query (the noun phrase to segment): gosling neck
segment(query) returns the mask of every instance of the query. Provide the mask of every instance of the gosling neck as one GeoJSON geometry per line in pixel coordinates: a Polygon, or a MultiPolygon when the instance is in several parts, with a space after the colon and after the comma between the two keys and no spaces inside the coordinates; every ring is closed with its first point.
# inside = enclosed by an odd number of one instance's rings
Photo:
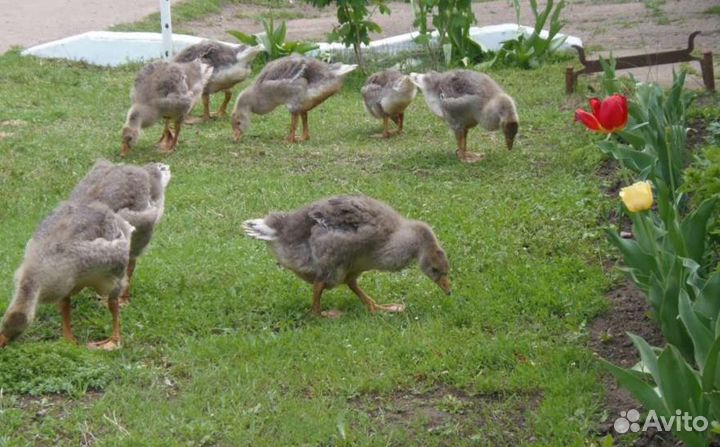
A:
{"type": "Polygon", "coordinates": [[[380,261],[384,269],[393,271],[402,269],[419,259],[428,248],[428,244],[435,244],[432,232],[426,224],[416,221],[405,221],[398,230],[394,233],[382,254],[380,261]]]}

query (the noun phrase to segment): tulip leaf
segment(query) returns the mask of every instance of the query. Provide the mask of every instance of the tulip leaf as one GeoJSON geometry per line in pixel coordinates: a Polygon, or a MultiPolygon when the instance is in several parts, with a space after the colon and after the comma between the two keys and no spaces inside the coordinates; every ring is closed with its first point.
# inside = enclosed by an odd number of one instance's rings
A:
{"type": "Polygon", "coordinates": [[[714,333],[700,321],[694,310],[689,297],[686,291],[681,288],[679,296],[679,303],[678,303],[680,318],[693,342],[695,358],[695,361],[701,370],[705,367],[705,361],[707,358],[714,340],[714,333]]]}
{"type": "Polygon", "coordinates": [[[646,368],[652,376],[655,382],[659,384],[660,380],[657,361],[657,357],[651,346],[641,337],[631,333],[626,334],[630,337],[633,343],[639,351],[644,368],[646,368]]]}
{"type": "Polygon", "coordinates": [[[702,389],[707,392],[720,390],[720,377],[717,376],[720,372],[720,368],[718,368],[718,360],[720,360],[720,336],[714,342],[707,356],[705,364],[702,374],[702,389]]]}
{"type": "Polygon", "coordinates": [[[652,155],[642,151],[635,150],[611,141],[604,141],[597,144],[602,151],[611,155],[616,159],[625,167],[639,173],[649,173],[652,169],[656,162],[656,158],[652,155]]]}
{"type": "Polygon", "coordinates": [[[655,410],[659,415],[668,416],[669,412],[667,407],[660,396],[651,385],[641,379],[637,373],[618,367],[602,359],[600,360],[606,368],[618,381],[622,387],[630,391],[633,396],[646,408],[655,410]]]}
{"type": "Polygon", "coordinates": [[[621,238],[615,231],[608,230],[607,233],[611,242],[622,252],[624,259],[626,265],[632,268],[648,273],[656,271],[656,260],[654,256],[642,250],[642,247],[635,241],[621,238]]]}
{"type": "Polygon", "coordinates": [[[681,228],[687,249],[687,256],[699,263],[702,262],[702,258],[704,254],[706,231],[708,222],[714,210],[717,200],[713,197],[702,202],[697,209],[685,218],[681,224],[681,228]]]}
{"type": "Polygon", "coordinates": [[[715,390],[710,392],[704,392],[703,395],[704,399],[709,402],[711,411],[714,416],[713,420],[718,420],[720,417],[720,391],[715,390]]]}
{"type": "Polygon", "coordinates": [[[629,216],[633,224],[633,232],[636,240],[643,252],[650,254],[657,251],[656,234],[655,227],[651,217],[647,213],[637,212],[629,212],[629,216]]]}
{"type": "Polygon", "coordinates": [[[698,376],[687,363],[676,347],[670,344],[664,350],[658,358],[659,375],[661,379],[660,384],[662,395],[668,409],[672,412],[678,409],[688,412],[692,410],[689,404],[690,400],[699,398],[701,392],[701,388],[698,376]]]}
{"type": "Polygon", "coordinates": [[[694,357],[694,351],[692,341],[683,325],[678,322],[679,313],[678,304],[678,298],[680,291],[681,278],[683,271],[679,261],[674,261],[670,271],[660,280],[653,274],[650,280],[651,284],[649,294],[653,308],[656,313],[656,318],[668,343],[675,345],[683,354],[686,358],[690,359],[694,357]]]}
{"type": "MultiPolygon", "coordinates": [[[[706,281],[700,292],[695,299],[694,306],[695,310],[706,318],[712,320],[716,319],[720,322],[718,315],[720,315],[720,292],[720,272],[714,272],[706,281]]],[[[720,338],[720,334],[716,331],[715,336],[720,338]]]]}
{"type": "Polygon", "coordinates": [[[618,132],[618,135],[635,149],[638,150],[642,150],[645,146],[645,140],[642,135],[636,132],[632,129],[628,130],[627,127],[625,130],[618,132]]]}
{"type": "Polygon", "coordinates": [[[247,34],[239,31],[232,30],[227,32],[238,40],[242,43],[249,45],[256,45],[258,42],[256,36],[247,34]]]}

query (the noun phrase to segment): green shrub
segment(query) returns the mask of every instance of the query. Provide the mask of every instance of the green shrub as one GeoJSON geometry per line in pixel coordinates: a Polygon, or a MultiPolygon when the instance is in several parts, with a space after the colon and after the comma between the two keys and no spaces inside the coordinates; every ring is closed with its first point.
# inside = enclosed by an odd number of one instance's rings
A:
{"type": "MultiPolygon", "coordinates": [[[[710,198],[715,197],[720,198],[720,146],[708,146],[697,156],[693,164],[684,173],[684,183],[683,188],[691,198],[692,203],[696,205],[710,198]]],[[[716,213],[709,229],[711,250],[709,251],[713,257],[710,261],[713,265],[720,266],[720,214],[716,213]]]]}
{"type": "Polygon", "coordinates": [[[294,53],[303,54],[307,52],[318,48],[317,44],[299,41],[285,41],[287,29],[285,21],[282,21],[279,27],[275,28],[273,19],[271,16],[268,20],[263,19],[262,22],[265,32],[255,35],[249,35],[239,31],[228,31],[229,34],[233,36],[241,42],[248,45],[261,45],[264,49],[264,56],[265,62],[287,56],[294,53]]]}
{"type": "Polygon", "coordinates": [[[437,67],[438,58],[438,50],[443,52],[443,60],[446,66],[458,65],[465,66],[473,65],[482,61],[484,54],[482,47],[470,37],[469,31],[471,26],[476,23],[476,18],[472,10],[472,2],[468,0],[411,0],[414,12],[414,20],[413,25],[419,33],[414,42],[424,45],[437,67]],[[438,35],[437,40],[433,41],[428,25],[428,15],[438,35]]]}
{"type": "MultiPolygon", "coordinates": [[[[520,33],[517,38],[505,41],[494,57],[489,63],[490,66],[503,65],[519,67],[525,69],[537,68],[546,62],[564,42],[566,38],[557,38],[556,36],[565,24],[560,18],[560,14],[565,5],[565,0],[560,0],[556,5],[553,0],[548,0],[544,9],[538,13],[537,0],[530,0],[530,4],[534,17],[534,26],[533,31],[528,37],[520,33]],[[547,39],[539,36],[549,18],[550,22],[547,39]]],[[[515,8],[518,25],[520,25],[520,0],[512,0],[515,8]]]]}
{"type": "Polygon", "coordinates": [[[390,10],[383,0],[306,0],[306,2],[316,7],[321,8],[328,6],[334,2],[337,4],[337,17],[339,24],[329,35],[329,40],[335,42],[341,42],[347,47],[352,46],[355,54],[356,61],[361,71],[365,72],[366,69],[361,48],[362,44],[368,45],[370,41],[369,33],[373,32],[377,33],[381,32],[380,26],[369,19],[374,11],[367,10],[369,5],[373,5],[382,14],[390,15],[390,10]]]}

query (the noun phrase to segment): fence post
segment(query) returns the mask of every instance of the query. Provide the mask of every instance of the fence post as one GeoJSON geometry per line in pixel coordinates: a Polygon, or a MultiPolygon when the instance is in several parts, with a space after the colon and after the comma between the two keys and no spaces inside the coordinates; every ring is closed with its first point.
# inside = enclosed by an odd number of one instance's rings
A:
{"type": "Polygon", "coordinates": [[[162,41],[162,47],[163,57],[166,61],[171,58],[173,54],[172,29],[171,16],[171,0],[159,0],[160,6],[162,41]]]}

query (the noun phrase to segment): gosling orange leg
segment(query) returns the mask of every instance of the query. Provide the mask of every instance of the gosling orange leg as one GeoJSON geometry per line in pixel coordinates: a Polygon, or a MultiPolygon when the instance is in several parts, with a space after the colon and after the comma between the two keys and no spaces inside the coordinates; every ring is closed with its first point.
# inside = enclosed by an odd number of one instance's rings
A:
{"type": "Polygon", "coordinates": [[[346,283],[351,290],[355,293],[372,314],[380,311],[395,313],[403,312],[406,307],[402,304],[378,304],[361,289],[358,284],[356,278],[352,278],[346,283]]]}
{"type": "Polygon", "coordinates": [[[203,118],[202,116],[203,121],[206,121],[210,119],[210,97],[209,93],[203,93],[202,97],[203,109],[203,118]]]}
{"type": "Polygon", "coordinates": [[[390,119],[388,116],[384,116],[383,119],[383,138],[388,138],[392,135],[391,134],[389,130],[389,123],[390,119]]]}
{"type": "Polygon", "coordinates": [[[399,113],[398,118],[398,131],[396,132],[400,133],[403,131],[404,121],[404,113],[399,113]]]}
{"type": "Polygon", "coordinates": [[[128,261],[127,274],[127,284],[123,292],[119,298],[119,303],[121,307],[123,307],[130,304],[131,295],[130,292],[131,283],[136,263],[136,259],[132,258],[128,261]]]}
{"type": "Polygon", "coordinates": [[[229,90],[225,90],[224,93],[224,100],[221,104],[216,115],[217,117],[221,118],[225,117],[225,116],[227,112],[227,107],[232,97],[232,92],[229,90]]]}
{"type": "Polygon", "coordinates": [[[462,134],[457,137],[458,141],[458,148],[457,153],[458,157],[462,162],[467,163],[474,163],[479,161],[483,159],[482,155],[471,153],[467,151],[467,136],[469,129],[465,128],[462,134]]]}
{"type": "Polygon", "coordinates": [[[325,283],[321,281],[316,281],[313,285],[313,298],[312,311],[316,316],[320,316],[328,318],[336,318],[342,315],[344,313],[338,310],[321,311],[320,301],[322,294],[326,287],[325,283]]]}
{"type": "Polygon", "coordinates": [[[169,119],[165,119],[164,128],[162,134],[160,138],[156,143],[156,146],[161,149],[168,144],[167,141],[171,139],[172,139],[172,134],[169,128],[170,124],[170,120],[169,119]]]}
{"type": "Polygon", "coordinates": [[[309,133],[308,118],[308,113],[308,111],[301,112],[302,125],[303,129],[302,133],[301,140],[304,141],[308,140],[310,137],[309,133]]]}
{"type": "Polygon", "coordinates": [[[293,143],[297,141],[295,136],[297,127],[298,118],[298,114],[296,113],[291,113],[291,117],[290,132],[286,140],[289,143],[293,143]]]}
{"type": "Polygon", "coordinates": [[[210,98],[209,94],[203,93],[202,95],[203,113],[202,117],[198,118],[193,116],[189,116],[185,118],[184,123],[191,125],[205,122],[209,120],[211,116],[210,111],[210,98]]]}
{"type": "Polygon", "coordinates": [[[74,344],[78,343],[73,333],[71,323],[71,308],[70,297],[68,296],[61,300],[58,304],[59,310],[62,318],[63,332],[63,337],[69,342],[74,344]]]}
{"type": "Polygon", "coordinates": [[[166,140],[166,144],[160,150],[164,153],[170,153],[174,152],[178,143],[179,135],[181,128],[181,119],[175,119],[173,127],[174,133],[169,140],[166,140]]]}
{"type": "Polygon", "coordinates": [[[119,303],[116,295],[108,298],[108,307],[111,313],[112,319],[112,333],[110,338],[102,341],[88,343],[88,348],[92,349],[113,350],[121,347],[121,336],[119,314],[119,303]]]}
{"type": "Polygon", "coordinates": [[[313,285],[313,295],[312,312],[316,315],[321,316],[321,307],[320,302],[322,294],[325,288],[324,282],[316,281],[313,285]]]}

